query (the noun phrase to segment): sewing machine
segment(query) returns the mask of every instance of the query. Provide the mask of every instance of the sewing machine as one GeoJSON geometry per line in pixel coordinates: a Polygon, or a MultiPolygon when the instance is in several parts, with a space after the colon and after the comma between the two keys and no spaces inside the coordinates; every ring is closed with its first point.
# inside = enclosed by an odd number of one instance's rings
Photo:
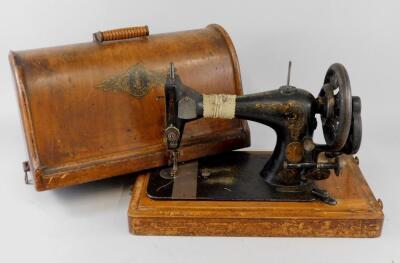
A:
{"type": "Polygon", "coordinates": [[[344,154],[355,154],[360,147],[362,131],[361,126],[361,102],[359,97],[352,96],[349,78],[345,68],[340,64],[333,64],[327,71],[320,93],[316,98],[309,92],[290,85],[291,62],[289,62],[287,84],[275,90],[240,96],[225,94],[201,94],[190,87],[186,86],[171,62],[165,86],[166,112],[166,127],[165,132],[167,147],[170,153],[171,167],[160,170],[150,178],[147,191],[149,196],[154,199],[199,200],[251,200],[274,201],[312,201],[317,199],[334,206],[337,202],[328,192],[315,186],[314,181],[327,179],[332,173],[339,177],[343,165],[340,156],[344,154]],[[183,164],[178,164],[179,148],[185,124],[200,118],[245,119],[261,123],[270,127],[276,132],[277,138],[276,145],[271,155],[259,153],[232,152],[217,156],[209,157],[183,164]],[[326,144],[314,143],[313,134],[317,126],[316,114],[321,116],[323,132],[326,144]]]}
{"type": "Polygon", "coordinates": [[[351,154],[357,153],[361,140],[360,98],[351,96],[349,79],[343,66],[336,64],[329,68],[320,93],[316,98],[307,91],[290,86],[290,63],[287,84],[276,90],[250,95],[242,96],[239,65],[234,46],[226,31],[219,25],[213,24],[201,29],[155,35],[150,34],[147,26],[126,28],[95,33],[94,42],[53,48],[11,52],[9,57],[15,80],[30,161],[23,162],[26,183],[32,183],[40,191],[74,185],[127,173],[136,173],[128,212],[130,233],[144,235],[276,236],[349,237],[378,237],[381,233],[384,217],[383,202],[375,197],[360,169],[358,159],[351,154]],[[246,119],[259,122],[275,130],[278,139],[274,151],[232,151],[250,146],[250,134],[246,119]],[[316,114],[320,114],[326,144],[315,143],[316,114]],[[171,64],[167,74],[164,70],[170,61],[175,61],[178,71],[171,64]],[[154,49],[163,54],[154,61],[154,49]],[[56,109],[59,104],[71,110],[56,109]],[[77,117],[84,111],[85,118],[77,117]],[[61,77],[54,78],[54,71],[61,77]],[[215,118],[196,121],[201,118],[215,118]]]}

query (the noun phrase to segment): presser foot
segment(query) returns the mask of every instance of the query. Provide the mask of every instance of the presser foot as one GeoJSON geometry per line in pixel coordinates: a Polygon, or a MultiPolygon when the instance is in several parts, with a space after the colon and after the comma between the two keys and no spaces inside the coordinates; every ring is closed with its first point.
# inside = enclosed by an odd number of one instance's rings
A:
{"type": "Polygon", "coordinates": [[[160,171],[160,176],[165,179],[170,180],[175,178],[177,174],[177,172],[172,170],[174,169],[171,166],[170,168],[166,168],[160,171]]]}
{"type": "Polygon", "coordinates": [[[172,163],[172,167],[166,168],[160,171],[160,176],[165,179],[173,179],[177,176],[178,172],[178,161],[179,151],[175,150],[171,150],[170,152],[170,156],[169,163],[172,163]]]}
{"type": "Polygon", "coordinates": [[[330,196],[330,194],[325,190],[323,190],[318,188],[314,188],[311,190],[311,194],[317,198],[319,200],[327,204],[332,205],[336,205],[337,203],[336,199],[330,196]]]}

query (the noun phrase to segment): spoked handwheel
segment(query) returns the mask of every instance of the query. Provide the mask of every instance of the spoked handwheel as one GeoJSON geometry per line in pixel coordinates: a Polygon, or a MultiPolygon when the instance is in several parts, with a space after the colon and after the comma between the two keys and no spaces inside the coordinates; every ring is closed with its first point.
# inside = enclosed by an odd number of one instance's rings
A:
{"type": "Polygon", "coordinates": [[[325,77],[323,86],[320,92],[318,99],[321,109],[320,111],[323,129],[326,145],[321,146],[322,150],[329,152],[333,152],[340,151],[345,145],[348,140],[349,135],[352,122],[352,99],[350,81],[346,70],[342,64],[333,64],[328,70],[325,77]]]}

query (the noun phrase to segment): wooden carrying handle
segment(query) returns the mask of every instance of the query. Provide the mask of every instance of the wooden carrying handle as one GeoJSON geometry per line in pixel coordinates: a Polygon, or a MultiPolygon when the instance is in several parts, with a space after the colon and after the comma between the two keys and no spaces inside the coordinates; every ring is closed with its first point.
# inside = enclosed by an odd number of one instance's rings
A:
{"type": "Polygon", "coordinates": [[[116,29],[112,30],[104,31],[100,31],[93,34],[93,40],[100,43],[106,41],[110,41],[127,39],[145,36],[149,36],[149,29],[147,25],[144,26],[132,27],[116,29]]]}

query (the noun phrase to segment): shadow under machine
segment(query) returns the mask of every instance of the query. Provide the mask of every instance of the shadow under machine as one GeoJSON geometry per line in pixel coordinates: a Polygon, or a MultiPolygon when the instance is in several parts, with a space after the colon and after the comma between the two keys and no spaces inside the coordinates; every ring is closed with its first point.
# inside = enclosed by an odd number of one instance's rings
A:
{"type": "Polygon", "coordinates": [[[30,51],[12,52],[10,58],[16,80],[21,111],[29,153],[29,161],[24,164],[25,171],[32,171],[34,184],[39,191],[92,181],[131,172],[139,173],[132,190],[132,199],[128,209],[129,226],[132,233],[148,235],[292,236],[371,237],[380,236],[383,221],[382,202],[374,197],[359,168],[358,159],[353,156],[360,148],[362,133],[360,97],[353,96],[348,74],[344,66],[337,63],[329,66],[318,96],[290,84],[291,61],[289,66],[286,84],[274,90],[244,95],[241,86],[239,66],[233,44],[224,29],[216,24],[206,28],[169,34],[149,35],[147,27],[129,28],[96,33],[92,43],[30,51]],[[258,122],[273,129],[277,135],[274,151],[232,151],[249,146],[250,142],[247,120],[258,122]],[[317,117],[321,119],[325,143],[316,143],[313,136],[317,126],[317,117]],[[66,111],[53,105],[62,105],[66,111]]]}

